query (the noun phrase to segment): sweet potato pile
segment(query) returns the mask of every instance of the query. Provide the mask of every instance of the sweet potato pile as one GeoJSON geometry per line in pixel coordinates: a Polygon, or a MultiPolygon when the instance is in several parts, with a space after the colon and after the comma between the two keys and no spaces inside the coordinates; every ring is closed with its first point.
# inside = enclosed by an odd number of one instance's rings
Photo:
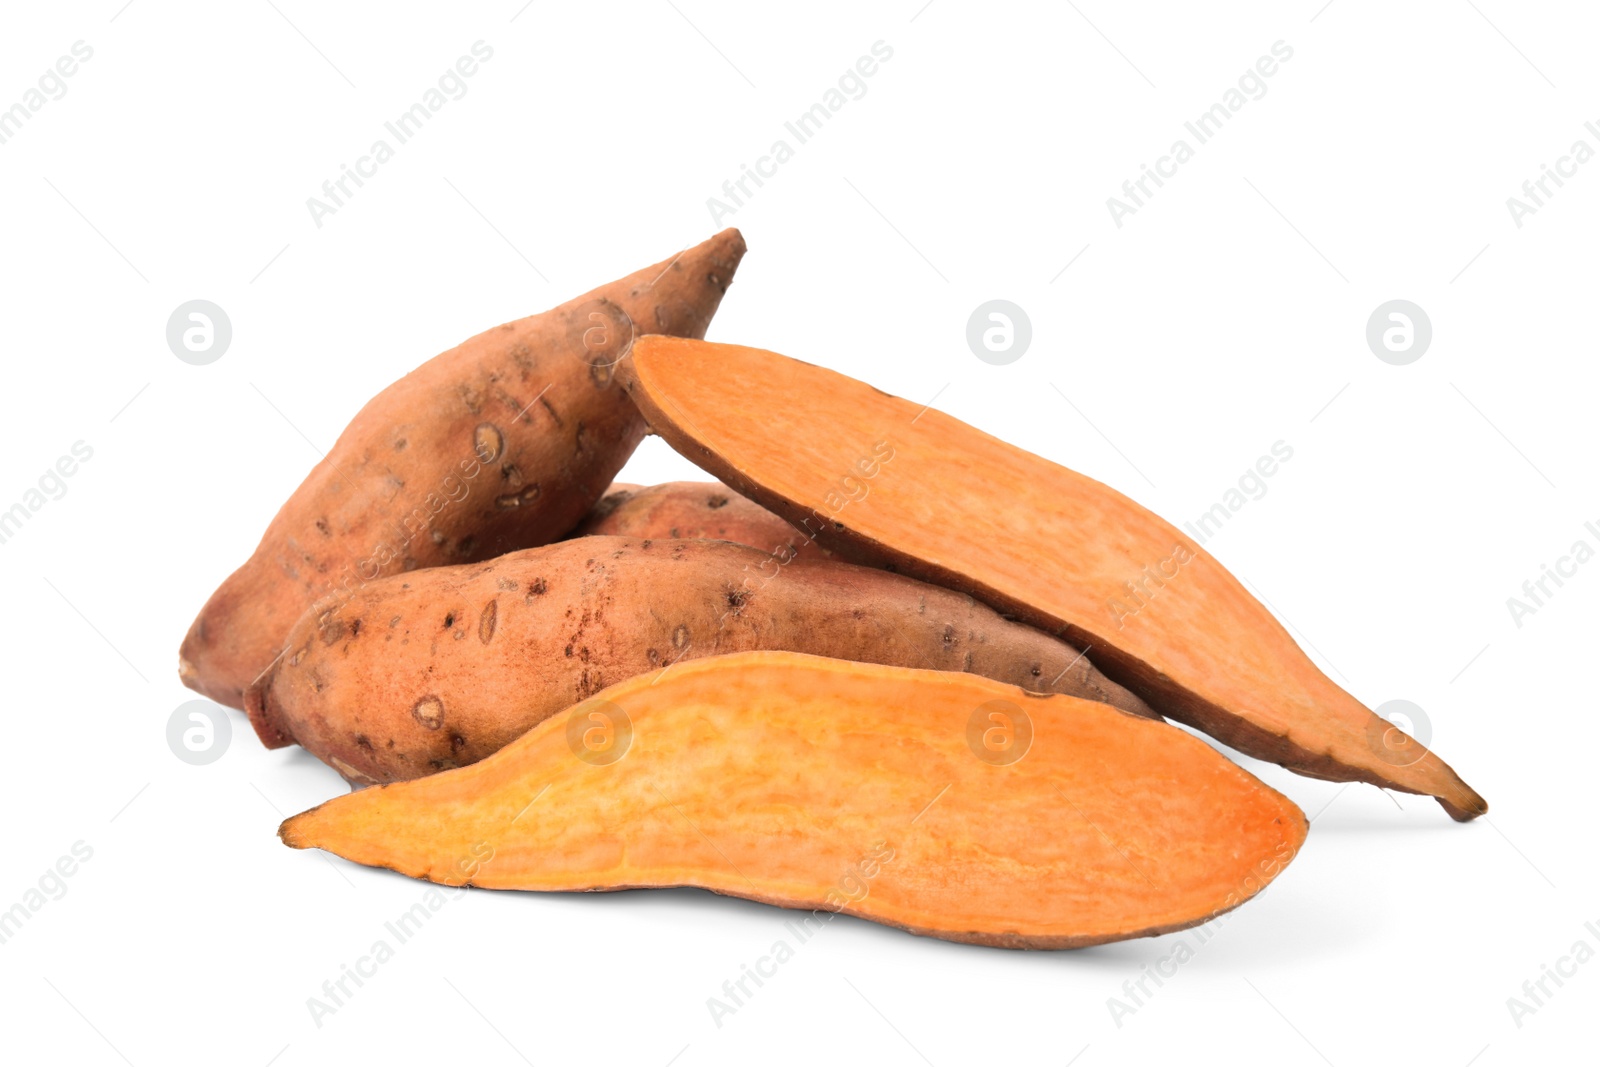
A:
{"type": "Polygon", "coordinates": [[[734,230],[552,310],[484,333],[421,367],[371,400],[275,518],[250,560],[212,595],[182,645],[183,682],[246,713],[266,746],[304,745],[358,789],[282,824],[283,841],[444,883],[539,891],[691,886],[813,912],[847,913],[930,936],[1009,948],[1064,948],[1161,933],[1207,921],[1259,893],[1299,852],[1308,824],[1296,804],[1165,718],[1303,774],[1432,795],[1457,820],[1482,815],[1488,805],[1440,759],[1324,676],[1264,607],[1189,537],[1107,486],[855,379],[757,349],[700,341],[745,249],[734,230]],[[610,484],[646,432],[654,432],[721,482],[610,484]]]}

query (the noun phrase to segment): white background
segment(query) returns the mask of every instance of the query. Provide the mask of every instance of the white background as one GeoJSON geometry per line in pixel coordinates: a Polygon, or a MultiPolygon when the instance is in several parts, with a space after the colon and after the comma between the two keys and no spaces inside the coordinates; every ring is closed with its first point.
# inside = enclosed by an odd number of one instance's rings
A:
{"type": "MultiPolygon", "coordinates": [[[[100,0],[8,10],[0,37],[0,107],[12,105],[79,39],[95,54],[0,152],[5,420],[0,511],[81,439],[94,455],[0,552],[7,703],[1,910],[81,840],[94,854],[0,951],[0,1039],[15,1062],[297,1064],[455,1057],[472,1063],[1021,1063],[1505,1064],[1591,1060],[1600,962],[1589,962],[1517,1027],[1506,1001],[1600,924],[1591,806],[1597,736],[1592,670],[1600,562],[1590,563],[1517,627],[1505,602],[1600,521],[1594,466],[1596,161],[1517,228],[1505,202],[1600,119],[1595,13],[1578,4],[1412,3],[994,5],[941,0],[760,9],[733,3],[342,5],[100,0]],[[305,1003],[425,893],[424,885],[278,844],[278,821],[343,791],[339,778],[298,749],[264,752],[239,715],[223,759],[193,768],[167,750],[165,723],[183,700],[174,653],[194,613],[365,399],[421,361],[488,326],[542,309],[701,240],[716,228],[705,203],[881,39],[893,59],[734,216],[751,249],[710,333],[842,369],[1093,475],[1177,522],[1199,516],[1280,439],[1295,455],[1207,547],[1266,597],[1324,669],[1370,705],[1405,698],[1426,709],[1434,745],[1494,806],[1489,818],[1457,826],[1430,800],[1250,767],[1316,817],[1303,855],[1118,1026],[1107,1002],[1192,933],[1074,952],[1019,953],[944,944],[838,919],[718,1028],[705,1001],[782,936],[785,912],[690,891],[567,896],[466,893],[318,1028],[305,1003]],[[305,204],[481,38],[495,54],[427,127],[319,229],[305,204]],[[1281,39],[1295,50],[1266,87],[1120,230],[1105,203],[1281,39]],[[1433,320],[1433,346],[1409,367],[1380,363],[1363,339],[1372,309],[1394,297],[1416,301],[1433,320]],[[992,297],[1016,301],[1032,318],[1032,347],[1008,367],[980,363],[964,342],[967,315],[992,297]],[[163,336],[171,310],[194,297],[218,302],[233,322],[232,347],[209,367],[180,363],[163,336]]],[[[688,464],[651,439],[624,473],[639,482],[695,476],[688,464]]]]}

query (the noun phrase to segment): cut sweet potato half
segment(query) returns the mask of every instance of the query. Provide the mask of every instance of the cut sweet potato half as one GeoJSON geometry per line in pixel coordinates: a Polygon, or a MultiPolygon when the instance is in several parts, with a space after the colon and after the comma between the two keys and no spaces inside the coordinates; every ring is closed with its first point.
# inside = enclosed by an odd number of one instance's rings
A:
{"type": "Polygon", "coordinates": [[[1465,821],[1485,812],[1488,804],[1431,751],[1375,714],[1323,674],[1264,606],[1193,540],[1132,500],[1099,482],[1006,443],[937,410],[897,398],[841,374],[758,349],[653,336],[640,339],[618,374],[654,430],[689,459],[851,561],[891,568],[963,592],[1084,648],[1108,676],[1140,695],[1161,714],[1204,731],[1240,751],[1319,779],[1362,782],[1435,797],[1452,817],[1465,821]]]}
{"type": "Polygon", "coordinates": [[[559,891],[688,886],[817,913],[807,925],[841,912],[948,940],[1018,948],[1066,948],[1163,933],[1202,923],[1259,893],[1299,851],[1308,827],[1298,807],[1201,741],[1167,724],[1073,697],[1040,695],[970,675],[878,666],[777,651],[711,657],[630,679],[572,707],[478,764],[422,779],[357,791],[285,821],[279,835],[291,847],[324,849],[356,862],[450,885],[559,891]]]}

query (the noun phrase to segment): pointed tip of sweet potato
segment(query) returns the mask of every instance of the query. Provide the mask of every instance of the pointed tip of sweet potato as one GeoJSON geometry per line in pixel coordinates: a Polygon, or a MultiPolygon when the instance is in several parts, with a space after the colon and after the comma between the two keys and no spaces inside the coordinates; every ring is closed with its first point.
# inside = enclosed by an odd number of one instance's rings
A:
{"type": "Polygon", "coordinates": [[[1461,781],[1459,792],[1450,799],[1440,796],[1434,797],[1452,819],[1459,822],[1468,822],[1486,814],[1489,809],[1488,803],[1482,796],[1461,781]]]}

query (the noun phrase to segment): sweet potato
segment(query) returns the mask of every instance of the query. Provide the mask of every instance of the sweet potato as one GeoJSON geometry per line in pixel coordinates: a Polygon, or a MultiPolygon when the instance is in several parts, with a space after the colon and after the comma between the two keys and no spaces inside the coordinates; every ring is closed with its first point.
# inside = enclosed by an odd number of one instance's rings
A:
{"type": "Polygon", "coordinates": [[[1043,697],[972,675],[870,665],[784,653],[760,652],[709,658],[619,683],[538,726],[497,754],[469,768],[345,795],[283,822],[279,837],[293,848],[322,848],[348,859],[449,885],[553,891],[690,886],[814,913],[788,924],[812,929],[840,912],[942,939],[1016,948],[1067,948],[1164,933],[1202,923],[1254,896],[1295,857],[1308,828],[1299,808],[1201,741],[1174,727],[1069,696],[1043,697]]]}
{"type": "Polygon", "coordinates": [[[907,666],[969,671],[1039,691],[1088,695],[1146,715],[1145,705],[1100,675],[1079,651],[1032,628],[1005,620],[967,596],[876,570],[824,560],[782,562],[765,552],[729,542],[586,537],[507,555],[486,564],[433,569],[368,582],[344,602],[317,606],[292,628],[286,654],[246,695],[251,722],[270,748],[296,741],[355,783],[385,782],[417,777],[484,759],[550,715],[636,674],[719,653],[775,648],[907,666]]]}
{"type": "Polygon", "coordinates": [[[604,535],[624,536],[637,539],[668,538],[728,540],[758,548],[783,558],[826,558],[829,553],[779,517],[718,483],[677,481],[648,487],[613,486],[571,536],[604,535]]]}
{"type": "Polygon", "coordinates": [[[611,376],[638,331],[702,336],[745,250],[740,234],[730,229],[696,247],[539,315],[498,326],[427,362],[371,399],[276,515],[254,553],[212,596],[194,622],[179,652],[183,683],[220,703],[241,708],[243,691],[279,654],[290,626],[313,602],[335,590],[348,592],[381,575],[481,559],[554,540],[580,521],[643,437],[643,422],[611,376]]]}
{"type": "Polygon", "coordinates": [[[1198,728],[1241,751],[1317,778],[1362,782],[1435,797],[1453,818],[1467,820],[1487,811],[1487,803],[1432,752],[1378,716],[1320,672],[1275,618],[1223,566],[1181,531],[1102,483],[1000,441],[937,410],[894,397],[839,373],[752,348],[649,336],[639,340],[618,374],[657,432],[685,456],[849,560],[891,568],[963,592],[1090,651],[1105,672],[1168,717],[1198,728]]]}

